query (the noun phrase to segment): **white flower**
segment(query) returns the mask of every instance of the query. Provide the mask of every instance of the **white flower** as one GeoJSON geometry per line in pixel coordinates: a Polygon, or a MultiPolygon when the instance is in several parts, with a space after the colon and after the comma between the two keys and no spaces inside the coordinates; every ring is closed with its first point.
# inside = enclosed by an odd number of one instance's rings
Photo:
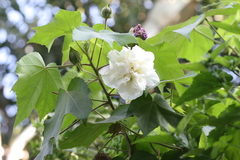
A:
{"type": "Polygon", "coordinates": [[[138,46],[134,46],[131,50],[124,47],[119,53],[117,50],[113,50],[108,53],[109,65],[100,70],[100,73],[105,84],[110,87],[118,89],[118,91],[121,97],[126,100],[130,100],[135,99],[143,94],[143,91],[148,87],[155,87],[159,82],[159,78],[154,68],[154,53],[145,51],[138,46]]]}

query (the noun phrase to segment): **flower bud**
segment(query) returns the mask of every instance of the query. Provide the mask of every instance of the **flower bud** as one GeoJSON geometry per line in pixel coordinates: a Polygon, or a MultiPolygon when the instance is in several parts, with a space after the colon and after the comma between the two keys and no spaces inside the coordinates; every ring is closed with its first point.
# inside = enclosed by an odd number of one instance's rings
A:
{"type": "Polygon", "coordinates": [[[139,37],[144,40],[148,39],[146,38],[148,37],[145,29],[141,28],[141,26],[139,23],[138,25],[133,28],[134,27],[131,28],[129,32],[131,33],[135,33],[134,34],[135,37],[139,37]]]}
{"type": "Polygon", "coordinates": [[[111,10],[110,5],[109,3],[108,5],[104,7],[101,11],[101,16],[105,19],[111,18],[112,14],[111,16],[112,12],[112,8],[111,10]]]}
{"type": "Polygon", "coordinates": [[[81,58],[80,53],[71,47],[70,46],[69,58],[70,62],[75,65],[76,65],[80,64],[81,60],[81,58]]]}

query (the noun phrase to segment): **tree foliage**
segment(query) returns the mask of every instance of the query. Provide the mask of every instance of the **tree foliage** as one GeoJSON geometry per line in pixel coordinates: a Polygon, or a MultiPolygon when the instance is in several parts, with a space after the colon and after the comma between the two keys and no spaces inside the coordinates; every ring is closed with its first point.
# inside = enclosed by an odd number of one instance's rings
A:
{"type": "Polygon", "coordinates": [[[49,157],[49,154],[58,154],[54,150],[69,149],[79,158],[83,159],[83,154],[88,155],[84,159],[97,159],[104,158],[137,160],[142,159],[160,159],[164,160],[173,159],[219,159],[238,160],[240,152],[239,148],[240,144],[239,139],[240,130],[239,115],[240,102],[239,97],[239,64],[240,60],[239,37],[239,2],[222,1],[216,4],[213,9],[207,10],[200,15],[196,16],[181,24],[167,27],[157,35],[146,40],[134,37],[132,33],[119,33],[111,31],[105,24],[98,24],[92,27],[80,22],[78,11],[71,11],[60,10],[52,22],[44,26],[35,28],[37,34],[28,42],[32,42],[45,45],[49,51],[55,38],[59,36],[65,36],[63,51],[63,64],[59,66],[53,64],[45,65],[39,53],[35,52],[26,55],[18,62],[17,73],[19,78],[13,88],[17,95],[17,102],[19,109],[15,126],[28,116],[35,108],[44,124],[42,149],[35,159],[42,159],[49,157]],[[122,100],[116,89],[106,86],[101,78],[99,70],[108,64],[107,54],[113,49],[120,50],[125,46],[131,47],[137,45],[146,51],[150,51],[155,55],[154,66],[161,81],[154,91],[147,88],[141,97],[130,101],[122,100]],[[75,67],[71,65],[64,65],[71,46],[81,56],[81,62],[75,67]],[[211,21],[210,18],[216,15],[224,15],[224,19],[220,22],[211,21]],[[65,66],[68,70],[65,75],[61,76],[58,69],[65,66]],[[94,154],[87,154],[87,148],[95,147],[94,154]],[[178,59],[185,59],[184,63],[179,63],[178,59]]]}

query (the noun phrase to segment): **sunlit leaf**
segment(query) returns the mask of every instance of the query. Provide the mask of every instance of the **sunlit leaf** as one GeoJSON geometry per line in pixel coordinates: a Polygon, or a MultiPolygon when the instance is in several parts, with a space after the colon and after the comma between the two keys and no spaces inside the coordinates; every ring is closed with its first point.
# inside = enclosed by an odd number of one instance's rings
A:
{"type": "Polygon", "coordinates": [[[203,55],[207,53],[211,48],[213,46],[213,42],[207,38],[200,34],[195,31],[195,29],[196,29],[207,36],[213,39],[213,35],[211,29],[205,26],[201,25],[197,26],[190,34],[191,43],[184,35],[174,32],[174,30],[177,30],[185,27],[189,25],[193,24],[197,21],[199,17],[197,16],[196,16],[183,23],[177,25],[171,26],[169,26],[163,29],[160,33],[153,37],[146,40],[151,44],[157,44],[163,42],[168,42],[178,47],[176,53],[178,58],[184,58],[190,61],[191,62],[198,62],[202,59],[203,55]]]}
{"type": "Polygon", "coordinates": [[[222,87],[222,82],[217,78],[210,72],[205,72],[198,75],[194,78],[193,83],[183,94],[178,101],[177,104],[178,105],[182,104],[184,102],[189,101],[202,96],[205,94],[211,93],[212,92],[222,87]]]}
{"type": "Polygon", "coordinates": [[[102,30],[98,32],[92,28],[84,26],[82,26],[75,29],[73,31],[73,40],[76,41],[80,40],[81,41],[85,41],[89,40],[93,38],[97,38],[101,39],[105,41],[111,46],[112,46],[114,41],[115,41],[121,46],[131,43],[135,43],[137,42],[133,34],[129,33],[119,33],[107,30],[102,30]]]}
{"type": "Polygon", "coordinates": [[[190,34],[196,26],[200,24],[204,19],[205,18],[203,14],[201,14],[194,23],[191,24],[179,29],[172,31],[178,33],[179,33],[183,35],[189,40],[191,41],[190,36],[190,34]]]}
{"type": "Polygon", "coordinates": [[[224,29],[225,30],[233,33],[240,34],[240,27],[236,27],[232,25],[220,22],[209,22],[210,24],[215,26],[215,27],[224,29]]]}
{"type": "Polygon", "coordinates": [[[157,94],[155,95],[154,100],[149,94],[145,97],[144,95],[132,101],[129,108],[128,113],[128,115],[135,115],[137,118],[137,122],[140,128],[144,134],[145,136],[154,129],[159,126],[163,126],[165,129],[169,129],[167,124],[170,124],[175,127],[176,127],[179,121],[181,120],[182,116],[179,114],[175,113],[175,112],[161,96],[157,94]]]}
{"type": "Polygon", "coordinates": [[[236,13],[239,9],[240,8],[240,4],[235,4],[237,5],[229,5],[223,8],[213,9],[209,10],[204,13],[206,17],[210,16],[219,15],[231,15],[236,14],[236,13]]]}
{"type": "Polygon", "coordinates": [[[40,54],[36,52],[32,52],[21,58],[17,64],[18,65],[16,71],[19,77],[18,81],[15,84],[12,89],[12,90],[16,92],[17,96],[18,113],[15,122],[15,126],[30,115],[33,109],[36,109],[41,120],[47,114],[54,109],[57,98],[57,96],[51,92],[57,92],[60,87],[62,87],[61,77],[59,72],[57,68],[49,68],[57,64],[52,63],[46,66],[40,54]]]}
{"type": "Polygon", "coordinates": [[[179,64],[179,63],[176,56],[177,48],[176,46],[171,44],[167,42],[165,42],[155,45],[151,45],[144,41],[140,40],[139,41],[139,46],[144,49],[144,50],[153,52],[155,57],[154,63],[154,67],[156,70],[159,76],[161,81],[166,80],[176,79],[181,77],[184,76],[183,70],[179,68],[175,67],[175,65],[179,64]]]}
{"type": "Polygon", "coordinates": [[[56,142],[57,145],[58,143],[58,135],[62,125],[62,121],[63,121],[65,115],[70,113],[76,117],[80,119],[85,123],[91,111],[92,103],[90,99],[90,91],[87,85],[82,79],[78,78],[74,78],[69,85],[68,90],[67,92],[62,89],[59,89],[59,93],[56,107],[54,116],[49,119],[45,121],[44,140],[43,139],[42,149],[36,158],[36,160],[42,160],[42,157],[46,156],[47,154],[51,154],[52,150],[46,150],[46,148],[52,148],[52,143],[48,142],[53,138],[56,142]]]}
{"type": "MultiPolygon", "coordinates": [[[[51,22],[46,25],[38,27],[33,28],[36,32],[36,34],[27,42],[30,43],[37,43],[43,45],[44,45],[48,48],[48,52],[49,52],[53,43],[56,38],[65,35],[71,35],[73,30],[81,25],[81,15],[79,11],[72,11],[60,10],[55,16],[52,22],[51,22]]],[[[68,40],[66,41],[70,42],[69,39],[69,38],[67,38],[68,40]]]]}
{"type": "Polygon", "coordinates": [[[234,106],[230,106],[232,107],[228,107],[224,112],[220,112],[222,113],[217,117],[219,118],[213,117],[211,117],[208,119],[200,121],[199,122],[200,125],[206,125],[217,126],[221,126],[234,123],[235,122],[240,120],[240,107],[238,106],[239,107],[234,106]]]}
{"type": "Polygon", "coordinates": [[[182,133],[183,133],[184,130],[189,123],[189,122],[191,119],[195,111],[195,108],[194,108],[189,111],[188,112],[181,120],[178,125],[176,131],[177,136],[178,136],[182,133]]]}

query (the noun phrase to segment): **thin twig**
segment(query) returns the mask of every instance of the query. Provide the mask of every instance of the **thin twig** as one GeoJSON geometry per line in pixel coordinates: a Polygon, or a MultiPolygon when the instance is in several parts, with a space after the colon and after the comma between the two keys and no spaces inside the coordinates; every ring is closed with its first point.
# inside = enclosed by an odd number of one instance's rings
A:
{"type": "Polygon", "coordinates": [[[206,21],[215,32],[219,37],[220,38],[225,42],[223,43],[226,43],[228,47],[232,49],[233,52],[239,56],[240,56],[240,53],[236,50],[230,45],[226,42],[224,38],[220,35],[214,26],[210,24],[207,18],[205,18],[206,21]]]}
{"type": "Polygon", "coordinates": [[[206,38],[218,44],[222,44],[223,42],[218,41],[206,35],[200,31],[195,28],[194,30],[198,33],[205,37],[206,38]]]}
{"type": "Polygon", "coordinates": [[[69,126],[60,132],[59,135],[60,135],[72,127],[76,124],[81,121],[80,119],[76,119],[76,120],[72,122],[69,126]]]}
{"type": "Polygon", "coordinates": [[[106,119],[101,113],[96,110],[93,111],[95,112],[104,119],[106,119]]]}
{"type": "Polygon", "coordinates": [[[52,91],[52,93],[58,95],[58,92],[52,91]]]}
{"type": "Polygon", "coordinates": [[[115,137],[113,136],[111,136],[109,140],[103,145],[104,146],[100,148],[98,152],[99,154],[101,150],[105,148],[108,143],[115,137]]]}
{"type": "Polygon", "coordinates": [[[103,102],[109,102],[105,100],[92,99],[90,100],[94,101],[103,102]]]}
{"type": "Polygon", "coordinates": [[[96,38],[95,41],[92,53],[90,60],[92,61],[94,55],[97,42],[98,38],[96,38]]]}
{"type": "Polygon", "coordinates": [[[109,103],[108,102],[104,103],[98,106],[91,110],[94,111],[96,110],[102,106],[107,105],[109,103]]]}
{"type": "Polygon", "coordinates": [[[98,79],[99,78],[95,79],[87,83],[88,85],[94,82],[100,80],[98,79]]]}

